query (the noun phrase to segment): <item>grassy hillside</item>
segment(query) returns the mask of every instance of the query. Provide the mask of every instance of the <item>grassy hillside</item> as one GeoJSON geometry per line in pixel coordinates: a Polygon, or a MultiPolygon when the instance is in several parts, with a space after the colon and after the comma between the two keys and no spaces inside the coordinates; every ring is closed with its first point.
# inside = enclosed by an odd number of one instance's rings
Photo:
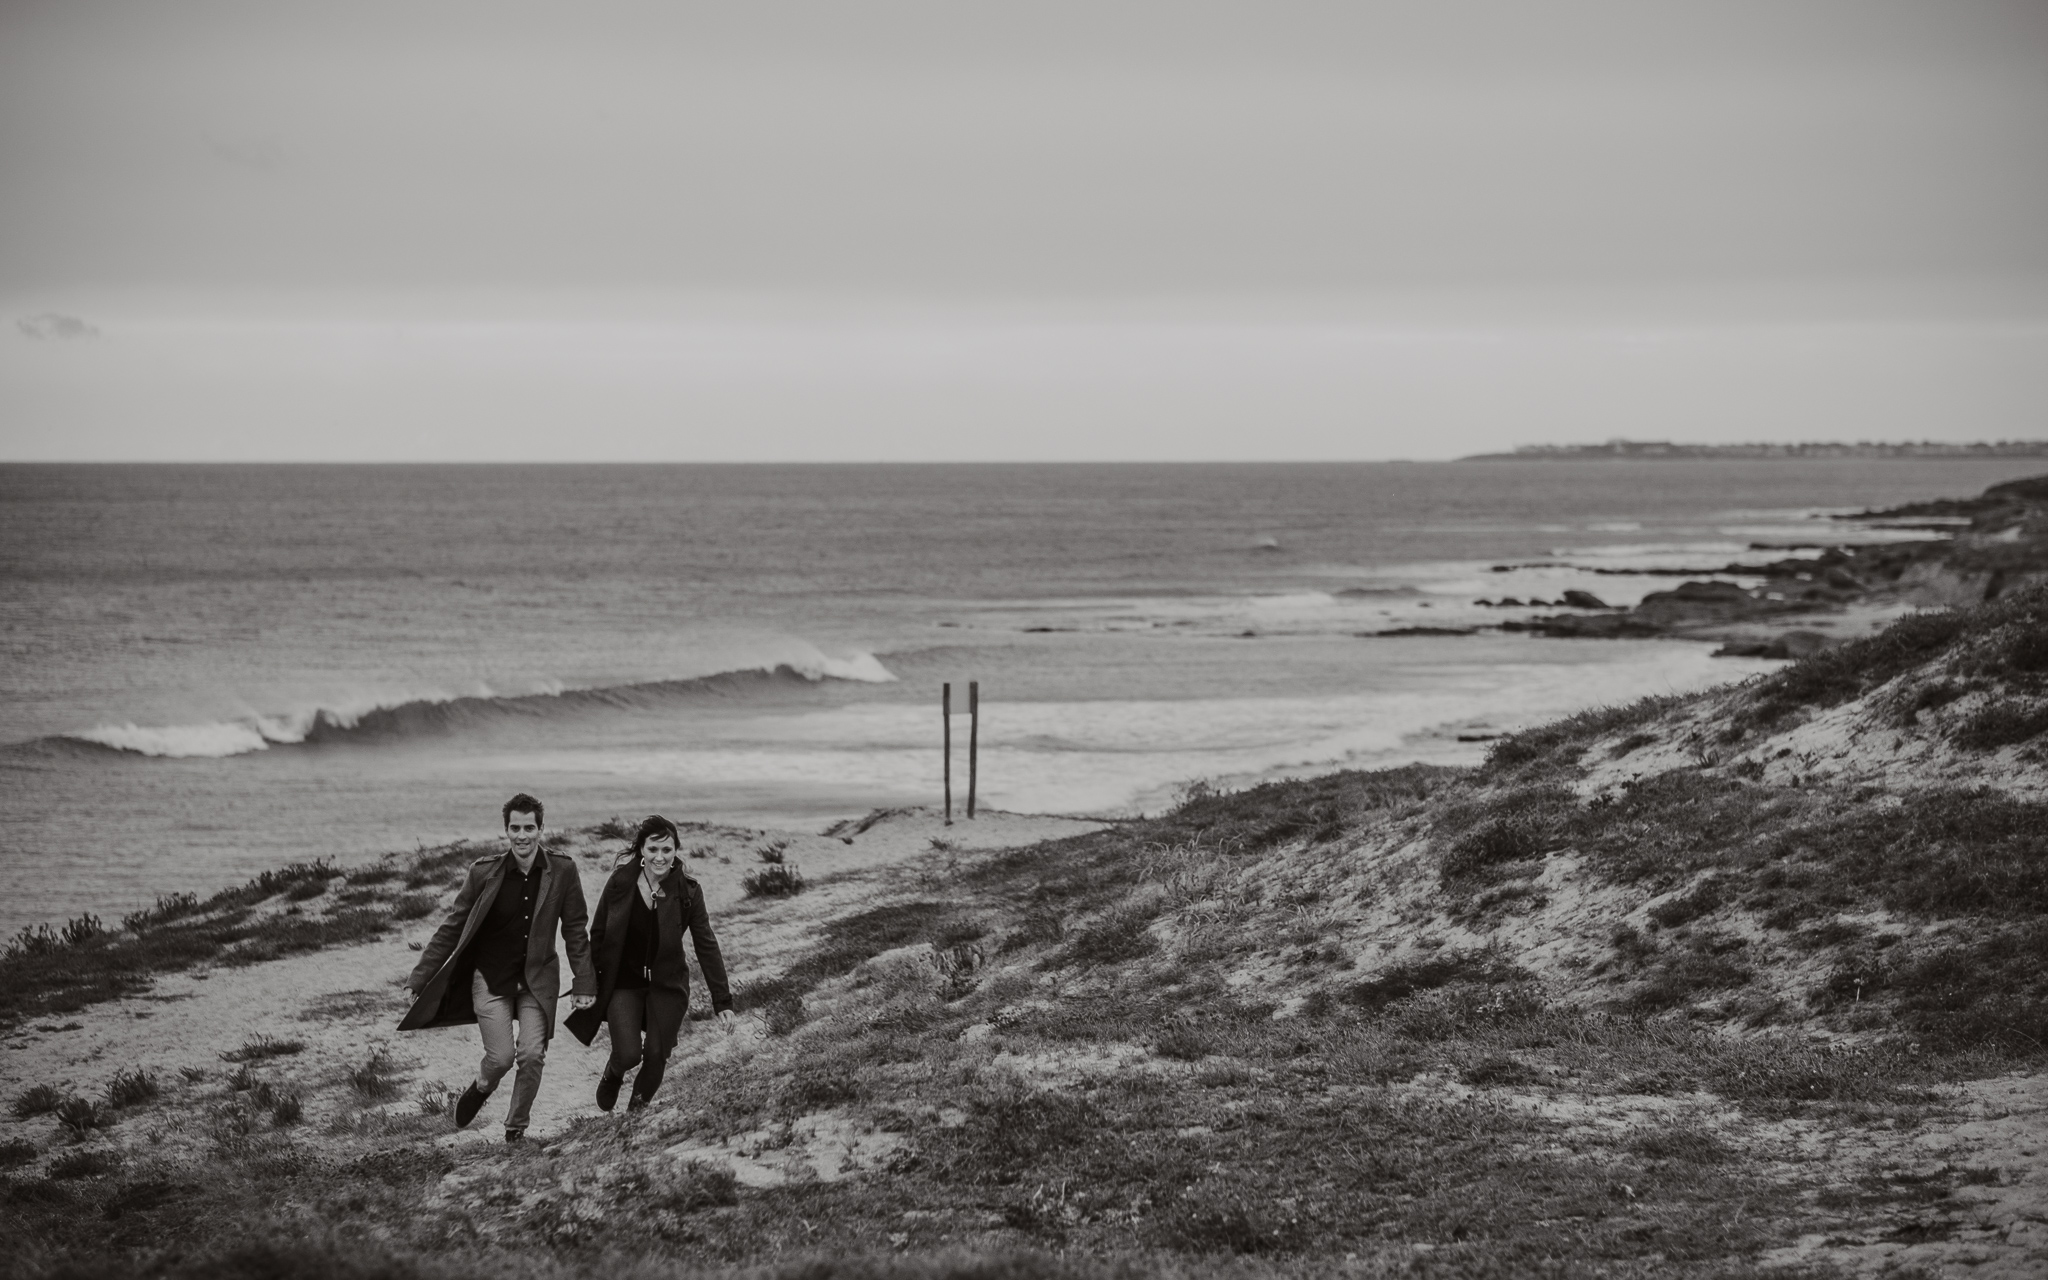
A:
{"type": "Polygon", "coordinates": [[[373,1102],[321,1135],[237,1121],[228,1102],[200,1114],[217,1132],[203,1168],[138,1159],[91,1176],[24,1171],[7,1182],[9,1270],[33,1274],[668,1274],[676,1266],[757,1265],[778,1276],[1265,1275],[1825,1275],[1948,1246],[2005,1212],[1998,1257],[2023,1257],[2027,1166],[1931,1160],[1920,1138],[1968,1111],[1977,1081],[2038,1077],[2048,1026],[2048,590],[2034,588],[1966,614],[1924,615],[1737,688],[1592,712],[1499,741],[1482,769],[1342,773],[1222,795],[1198,789],[1168,815],[1063,841],[972,857],[939,849],[858,910],[837,917],[743,997],[759,1040],[691,1039],[650,1113],[582,1121],[566,1138],[517,1150],[436,1146],[447,1122],[408,1101],[373,1102]]]}

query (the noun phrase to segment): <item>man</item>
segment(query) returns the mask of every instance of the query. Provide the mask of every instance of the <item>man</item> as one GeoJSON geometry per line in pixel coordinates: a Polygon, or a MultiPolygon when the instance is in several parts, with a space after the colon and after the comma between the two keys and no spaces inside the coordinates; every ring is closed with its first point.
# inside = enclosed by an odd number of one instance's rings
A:
{"type": "Polygon", "coordinates": [[[593,1006],[598,986],[590,955],[585,901],[574,859],[540,848],[545,806],[532,796],[520,792],[502,806],[507,850],[472,863],[450,912],[427,945],[407,984],[416,997],[399,1030],[477,1023],[485,1050],[477,1075],[456,1104],[457,1127],[467,1126],[509,1069],[518,1068],[505,1123],[506,1142],[522,1140],[541,1079],[547,1042],[552,1036],[560,985],[555,940],[559,926],[573,974],[572,1009],[593,1006]]]}

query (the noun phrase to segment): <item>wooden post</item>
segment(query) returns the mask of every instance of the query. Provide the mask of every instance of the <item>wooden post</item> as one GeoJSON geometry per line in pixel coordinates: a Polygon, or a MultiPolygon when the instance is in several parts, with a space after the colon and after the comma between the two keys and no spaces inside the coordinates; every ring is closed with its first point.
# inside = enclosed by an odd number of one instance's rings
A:
{"type": "Polygon", "coordinates": [[[966,812],[969,821],[975,817],[978,763],[978,681],[970,681],[968,693],[970,720],[967,805],[966,812]]]}
{"type": "Polygon", "coordinates": [[[950,752],[951,734],[950,720],[951,714],[951,682],[944,682],[942,686],[942,718],[943,730],[942,737],[944,761],[944,823],[949,827],[952,823],[951,756],[950,752]]]}

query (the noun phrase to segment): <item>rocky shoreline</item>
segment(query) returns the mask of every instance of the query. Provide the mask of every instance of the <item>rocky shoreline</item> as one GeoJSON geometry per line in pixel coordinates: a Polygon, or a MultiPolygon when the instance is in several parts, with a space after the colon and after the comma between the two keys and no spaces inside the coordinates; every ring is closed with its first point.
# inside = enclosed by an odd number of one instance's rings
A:
{"type": "MultiPolygon", "coordinates": [[[[1722,656],[1799,658],[1822,648],[1876,632],[1897,616],[1917,609],[1974,606],[2048,577],[2048,474],[1993,486],[1973,499],[1945,499],[1835,517],[1878,527],[1936,533],[1938,538],[1876,545],[1818,542],[1803,545],[1753,544],[1752,551],[1820,551],[1810,555],[1689,570],[1594,570],[1605,573],[1685,577],[1674,589],[1650,593],[1632,608],[1610,608],[1589,592],[1569,591],[1555,603],[1578,611],[1503,622],[1499,629],[1552,637],[1606,639],[1668,637],[1722,642],[1722,656]],[[1761,579],[1754,587],[1722,580],[1727,577],[1761,579]]],[[[1545,602],[1508,600],[1477,602],[1512,607],[1545,602]]],[[[1498,565],[1496,573],[1538,566],[1498,565]]]]}

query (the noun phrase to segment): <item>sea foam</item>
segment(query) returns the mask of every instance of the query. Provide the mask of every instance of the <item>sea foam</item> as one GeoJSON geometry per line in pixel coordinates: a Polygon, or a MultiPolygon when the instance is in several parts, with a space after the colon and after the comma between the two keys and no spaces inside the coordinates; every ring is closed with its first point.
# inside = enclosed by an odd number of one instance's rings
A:
{"type": "Polygon", "coordinates": [[[736,677],[795,677],[813,683],[831,679],[863,683],[889,683],[899,680],[872,652],[860,651],[838,658],[798,641],[793,652],[757,666],[674,681],[636,682],[628,685],[579,688],[557,680],[538,681],[528,694],[499,695],[486,688],[474,695],[435,694],[384,701],[182,725],[144,726],[129,722],[103,724],[68,737],[121,751],[160,758],[223,758],[308,742],[333,742],[356,735],[358,729],[392,735],[420,727],[443,729],[495,713],[533,714],[539,704],[558,703],[569,708],[591,698],[613,703],[698,689],[736,677]]]}

